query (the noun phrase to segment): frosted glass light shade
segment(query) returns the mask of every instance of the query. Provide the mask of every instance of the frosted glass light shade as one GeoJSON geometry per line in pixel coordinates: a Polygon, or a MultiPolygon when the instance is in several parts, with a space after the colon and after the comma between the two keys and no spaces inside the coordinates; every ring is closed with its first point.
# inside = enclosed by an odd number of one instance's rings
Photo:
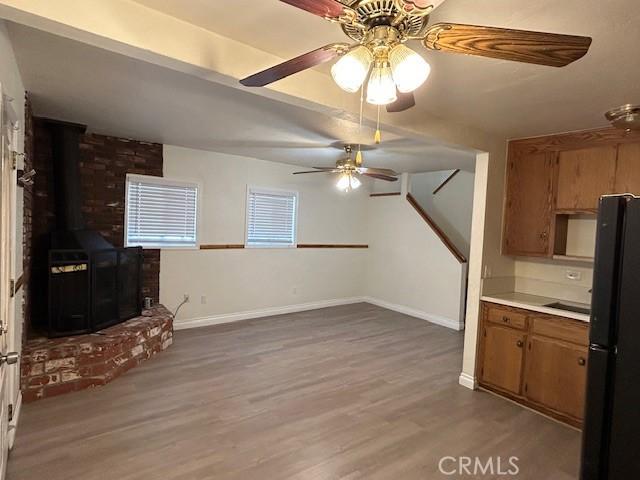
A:
{"type": "Polygon", "coordinates": [[[391,66],[395,83],[399,91],[403,93],[408,93],[413,91],[419,87],[426,81],[430,74],[431,68],[429,64],[418,54],[404,45],[400,44],[393,48],[389,55],[389,59],[391,66]]]}
{"type": "Polygon", "coordinates": [[[361,181],[353,175],[348,173],[341,174],[341,176],[336,185],[338,189],[347,192],[351,190],[355,190],[361,186],[361,181]]]}
{"type": "Polygon", "coordinates": [[[359,90],[363,84],[369,71],[373,59],[373,55],[367,47],[363,46],[359,46],[345,55],[336,62],[331,69],[332,77],[339,87],[348,92],[353,93],[359,90]]]}
{"type": "Polygon", "coordinates": [[[349,177],[351,177],[347,174],[342,174],[339,179],[336,185],[338,189],[344,191],[348,191],[350,185],[350,181],[349,177]]]}
{"type": "Polygon", "coordinates": [[[374,67],[369,80],[367,91],[367,102],[376,105],[386,105],[395,102],[397,99],[396,85],[393,78],[391,68],[388,62],[381,62],[374,67]]]}

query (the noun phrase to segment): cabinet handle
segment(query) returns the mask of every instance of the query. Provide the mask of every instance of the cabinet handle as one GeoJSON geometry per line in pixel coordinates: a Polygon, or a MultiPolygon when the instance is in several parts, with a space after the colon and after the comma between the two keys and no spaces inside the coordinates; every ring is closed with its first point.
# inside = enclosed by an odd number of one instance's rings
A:
{"type": "Polygon", "coordinates": [[[516,342],[518,348],[522,348],[524,344],[522,340],[518,340],[517,343],[516,342]]]}
{"type": "Polygon", "coordinates": [[[578,359],[578,363],[581,367],[582,366],[586,365],[586,362],[585,358],[581,357],[578,359]]]}
{"type": "Polygon", "coordinates": [[[509,321],[509,317],[505,316],[503,316],[502,319],[504,323],[509,323],[510,319],[509,321]]]}
{"type": "Polygon", "coordinates": [[[539,233],[541,234],[539,235],[541,239],[546,239],[548,235],[548,233],[546,232],[541,232],[543,233],[539,233]]]}

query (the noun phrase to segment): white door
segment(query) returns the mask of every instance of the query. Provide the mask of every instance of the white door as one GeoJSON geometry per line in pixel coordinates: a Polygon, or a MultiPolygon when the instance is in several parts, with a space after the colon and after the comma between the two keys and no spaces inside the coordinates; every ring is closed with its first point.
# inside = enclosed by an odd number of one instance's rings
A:
{"type": "Polygon", "coordinates": [[[8,353],[9,341],[9,335],[13,330],[15,303],[12,280],[15,269],[14,263],[15,239],[16,178],[11,150],[11,143],[14,137],[12,125],[8,118],[6,103],[0,86],[1,165],[0,170],[0,341],[0,479],[5,479],[9,443],[8,438],[9,410],[8,406],[10,402],[8,384],[11,380],[10,376],[16,375],[17,368],[17,353],[8,353]]]}

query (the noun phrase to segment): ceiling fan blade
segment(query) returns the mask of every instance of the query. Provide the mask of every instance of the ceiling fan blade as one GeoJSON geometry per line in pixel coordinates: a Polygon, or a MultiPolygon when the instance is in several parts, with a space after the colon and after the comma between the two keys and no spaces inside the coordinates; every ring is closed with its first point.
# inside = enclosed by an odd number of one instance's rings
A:
{"type": "Polygon", "coordinates": [[[395,182],[398,181],[398,178],[390,176],[385,175],[368,173],[364,173],[365,176],[377,179],[391,182],[395,182]]]}
{"type": "Polygon", "coordinates": [[[280,64],[240,80],[241,84],[248,87],[262,87],[287,77],[294,74],[332,60],[337,57],[342,55],[347,52],[350,48],[348,44],[340,43],[335,43],[320,48],[302,55],[280,64]]]}
{"type": "Polygon", "coordinates": [[[295,172],[292,174],[297,175],[301,174],[318,173],[336,173],[341,171],[335,168],[326,168],[312,167],[318,169],[311,171],[307,171],[295,172]]]}
{"type": "Polygon", "coordinates": [[[396,101],[386,106],[387,113],[396,113],[404,111],[410,109],[416,105],[414,94],[412,92],[408,93],[397,92],[397,97],[398,97],[396,101]]]}
{"type": "Polygon", "coordinates": [[[362,174],[378,174],[388,176],[398,176],[399,174],[393,170],[389,169],[379,168],[368,168],[360,167],[362,168],[358,168],[358,172],[362,174]]]}
{"type": "Polygon", "coordinates": [[[588,52],[592,39],[587,37],[479,26],[444,23],[440,23],[429,28],[423,41],[425,47],[435,50],[481,56],[505,60],[551,66],[558,67],[563,67],[581,58],[588,52]]]}
{"type": "Polygon", "coordinates": [[[301,9],[318,16],[334,19],[341,17],[347,9],[347,7],[336,0],[280,0],[282,2],[301,9]]]}

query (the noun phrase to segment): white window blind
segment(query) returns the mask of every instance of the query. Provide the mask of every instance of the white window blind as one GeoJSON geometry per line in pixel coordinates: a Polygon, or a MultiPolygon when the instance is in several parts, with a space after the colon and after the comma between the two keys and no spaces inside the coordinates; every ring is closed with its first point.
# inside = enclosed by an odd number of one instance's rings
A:
{"type": "Polygon", "coordinates": [[[128,174],[127,179],[126,206],[126,246],[140,246],[152,248],[175,247],[192,247],[197,245],[197,235],[198,185],[174,181],[158,177],[147,177],[128,174]]]}
{"type": "Polygon", "coordinates": [[[275,191],[253,188],[249,188],[247,203],[247,237],[246,246],[279,247],[292,247],[296,245],[296,238],[297,208],[298,196],[296,192],[275,191]]]}

